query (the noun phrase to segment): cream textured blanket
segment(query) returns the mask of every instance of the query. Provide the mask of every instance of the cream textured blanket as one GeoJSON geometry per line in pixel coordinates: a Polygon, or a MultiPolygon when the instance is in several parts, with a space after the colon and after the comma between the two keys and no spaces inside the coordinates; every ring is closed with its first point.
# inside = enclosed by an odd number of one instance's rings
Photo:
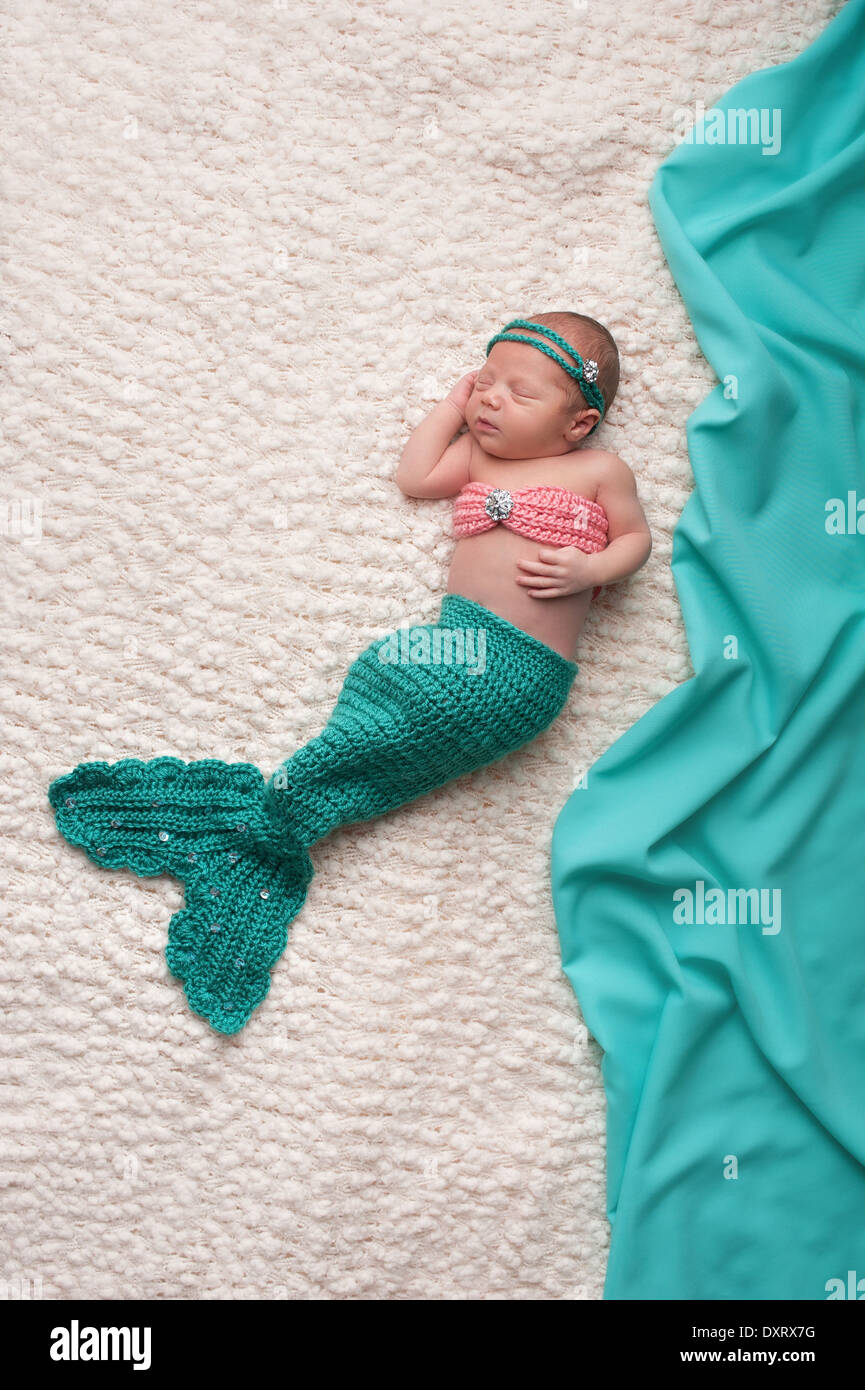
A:
{"type": "Polygon", "coordinates": [[[672,530],[691,486],[684,421],[715,380],[699,352],[655,236],[645,193],[657,165],[699,113],[746,72],[794,57],[840,7],[826,2],[719,5],[621,0],[614,13],[576,0],[527,9],[518,0],[305,5],[296,0],[152,6],[113,0],[34,8],[19,1],[6,8],[7,61],[2,104],[4,163],[3,481],[0,514],[5,650],[2,681],[5,895],[2,965],[5,1189],[0,1274],[6,1294],[56,1298],[592,1299],[600,1296],[605,1263],[604,1102],[598,1058],[560,964],[547,861],[553,821],[584,769],[691,669],[669,568],[672,530]],[[326,722],[350,659],[377,634],[436,614],[450,556],[450,503],[405,500],[392,479],[405,436],[510,316],[576,308],[604,320],[621,346],[623,386],[598,439],[634,468],[656,543],[649,565],[592,605],[567,712],[527,749],[376,822],[339,831],[316,849],[316,876],[265,1005],[237,1038],[220,1037],[190,1011],[162,955],[179,884],[100,870],[59,838],[45,794],[49,781],[84,759],[167,756],[254,761],[266,774],[326,722]]]}

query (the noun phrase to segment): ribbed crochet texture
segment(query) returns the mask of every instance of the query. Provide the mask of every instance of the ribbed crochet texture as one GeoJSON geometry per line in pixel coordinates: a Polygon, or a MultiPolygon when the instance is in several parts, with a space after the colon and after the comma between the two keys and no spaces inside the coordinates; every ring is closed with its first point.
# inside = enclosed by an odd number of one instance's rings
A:
{"type": "Polygon", "coordinates": [[[98,864],[149,876],[168,873],[185,884],[185,906],[170,919],[166,959],[171,972],[183,982],[190,1007],[222,1034],[238,1033],[270,988],[270,971],[286,948],[288,928],[303,904],[314,870],[307,849],[337,826],[374,818],[522,746],[546,728],[563,708],[578,666],[475,601],[449,594],[443,598],[437,623],[403,628],[371,643],[350,665],[335,707],[323,731],[283,762],[268,781],[255,765],[210,759],[188,762],[172,757],[84,763],[51,783],[48,794],[60,832],[98,864]]]}
{"type": "Polygon", "coordinates": [[[486,512],[486,501],[492,492],[501,490],[488,483],[473,481],[463,486],[453,502],[453,531],[457,538],[476,535],[498,524],[529,538],[555,546],[575,546],[588,554],[603,550],[607,545],[608,520],[605,510],[599,503],[561,487],[549,485],[507,489],[514,505],[508,516],[497,519],[486,512]]]}

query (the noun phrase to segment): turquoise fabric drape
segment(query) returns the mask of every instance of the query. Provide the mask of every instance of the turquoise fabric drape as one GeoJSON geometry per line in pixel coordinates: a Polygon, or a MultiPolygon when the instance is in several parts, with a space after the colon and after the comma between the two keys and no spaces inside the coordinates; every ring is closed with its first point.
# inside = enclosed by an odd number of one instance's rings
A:
{"type": "Polygon", "coordinates": [[[696,674],[653,707],[596,762],[555,821],[551,884],[565,970],[600,1048],[607,1103],[607,1212],[612,1228],[604,1299],[817,1299],[865,1295],[865,444],[865,0],[850,0],[805,52],[786,64],[749,75],[712,108],[726,114],[724,143],[697,140],[681,142],[659,168],[649,191],[650,207],[669,266],[718,383],[686,421],[695,486],[675,531],[672,564],[696,674]],[[775,154],[736,139],[731,109],[779,114],[781,143],[775,154]],[[690,890],[697,920],[683,920],[683,890],[690,890]]]}

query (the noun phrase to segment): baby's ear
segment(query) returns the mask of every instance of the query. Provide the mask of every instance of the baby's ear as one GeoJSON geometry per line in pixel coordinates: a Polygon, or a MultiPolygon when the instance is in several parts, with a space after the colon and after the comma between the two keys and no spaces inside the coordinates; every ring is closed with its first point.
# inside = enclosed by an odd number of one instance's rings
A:
{"type": "Polygon", "coordinates": [[[600,413],[596,410],[592,409],[580,414],[579,418],[575,418],[571,428],[577,431],[575,442],[578,443],[585,439],[594,426],[600,419],[600,413]]]}

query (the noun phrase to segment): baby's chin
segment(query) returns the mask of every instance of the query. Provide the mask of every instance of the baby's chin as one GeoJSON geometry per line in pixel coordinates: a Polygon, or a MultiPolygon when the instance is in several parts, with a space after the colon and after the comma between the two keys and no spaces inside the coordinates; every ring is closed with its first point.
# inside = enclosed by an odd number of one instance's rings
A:
{"type": "Polygon", "coordinates": [[[522,460],[540,456],[535,453],[527,452],[525,448],[516,450],[503,439],[499,433],[494,434],[484,433],[476,434],[472,432],[475,441],[483,452],[488,456],[504,462],[516,459],[522,460]]]}
{"type": "Polygon", "coordinates": [[[472,423],[468,427],[473,439],[483,451],[495,457],[502,458],[509,458],[509,450],[507,442],[501,431],[491,431],[476,429],[472,423]]]}

